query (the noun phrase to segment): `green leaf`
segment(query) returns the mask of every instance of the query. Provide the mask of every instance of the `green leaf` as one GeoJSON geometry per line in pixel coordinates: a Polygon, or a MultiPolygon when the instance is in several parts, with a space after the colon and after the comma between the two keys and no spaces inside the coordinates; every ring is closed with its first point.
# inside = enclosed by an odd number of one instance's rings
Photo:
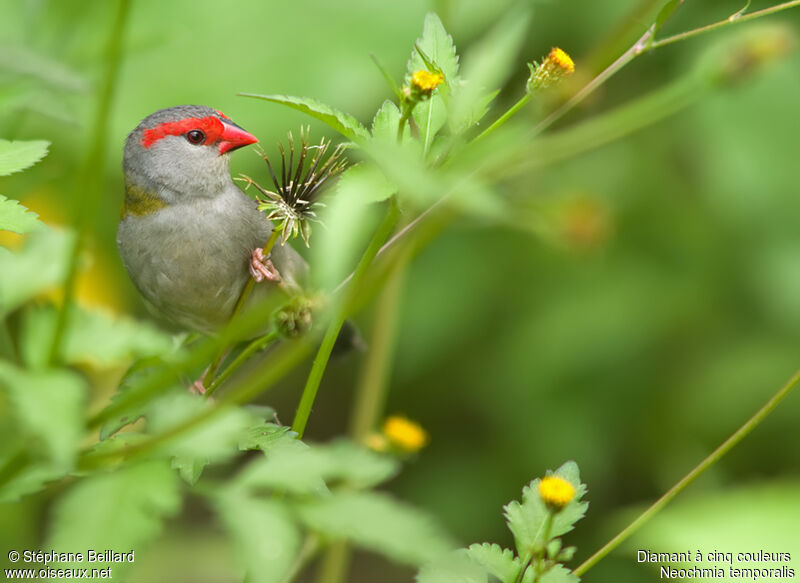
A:
{"type": "Polygon", "coordinates": [[[407,71],[409,78],[414,72],[428,68],[415,47],[419,47],[425,54],[439,69],[445,77],[445,81],[449,83],[457,78],[459,65],[455,46],[452,38],[445,29],[439,17],[434,13],[428,13],[425,18],[422,37],[417,42],[407,66],[407,71]]]}
{"type": "Polygon", "coordinates": [[[581,580],[568,569],[559,564],[556,564],[538,579],[539,583],[577,583],[581,580]]]}
{"type": "MultiPolygon", "coordinates": [[[[57,549],[62,552],[79,552],[85,554],[88,549],[128,552],[134,549],[137,555],[160,531],[164,519],[175,514],[180,507],[180,495],[177,477],[163,461],[152,461],[135,465],[127,466],[107,474],[99,474],[83,479],[58,500],[55,507],[54,518],[46,548],[57,549]]],[[[112,565],[114,577],[119,577],[129,563],[111,563],[100,561],[91,565],[99,569],[112,565]]],[[[72,563],[72,568],[86,567],[85,563],[72,563]]],[[[60,563],[59,567],[69,567],[68,563],[60,563]]]]}
{"type": "Polygon", "coordinates": [[[589,503],[579,502],[586,491],[586,486],[580,482],[578,465],[570,460],[552,474],[570,482],[575,489],[575,496],[571,502],[554,516],[548,539],[545,540],[545,526],[550,512],[541,499],[538,488],[541,480],[537,478],[523,489],[522,502],[513,501],[504,507],[505,516],[510,530],[514,535],[519,557],[529,556],[536,549],[545,546],[547,542],[572,530],[576,522],[585,515],[589,503]]]}
{"type": "Polygon", "coordinates": [[[504,583],[512,583],[516,581],[522,568],[522,564],[515,556],[511,550],[505,549],[496,544],[485,543],[481,544],[474,544],[469,547],[467,551],[468,556],[481,565],[491,574],[504,583]]]}
{"type": "Polygon", "coordinates": [[[173,465],[189,483],[194,483],[199,477],[202,468],[209,464],[227,460],[238,454],[240,443],[256,420],[246,409],[218,404],[214,404],[199,395],[192,395],[184,391],[175,391],[174,393],[165,395],[148,408],[145,414],[152,433],[168,434],[185,423],[200,418],[204,415],[208,417],[168,439],[158,448],[159,452],[174,456],[173,465]]]}
{"type": "MultiPolygon", "coordinates": [[[[87,365],[95,368],[112,367],[125,364],[136,358],[143,358],[169,352],[173,349],[173,340],[150,323],[138,322],[124,316],[117,316],[99,308],[91,308],[75,305],[70,308],[69,323],[62,346],[61,357],[65,363],[87,365]]],[[[58,312],[52,305],[28,309],[23,317],[21,351],[28,366],[45,366],[49,356],[47,352],[51,344],[58,312]]]]}
{"type": "Polygon", "coordinates": [[[272,445],[266,457],[253,461],[236,477],[235,484],[239,487],[251,491],[276,491],[304,495],[308,494],[319,495],[327,493],[322,470],[316,459],[310,452],[309,446],[298,440],[288,433],[284,433],[279,441],[272,445]]]}
{"type": "MultiPolygon", "coordinates": [[[[401,114],[396,104],[386,99],[382,104],[381,108],[377,111],[372,123],[372,135],[374,139],[389,141],[396,141],[401,114]]],[[[410,128],[406,125],[403,138],[405,140],[410,139],[410,128]]],[[[347,170],[342,176],[342,178],[347,174],[347,170]]],[[[351,166],[348,171],[355,167],[351,166]]]]}
{"type": "Polygon", "coordinates": [[[516,56],[525,38],[529,21],[529,12],[514,12],[510,13],[491,29],[487,34],[465,57],[462,75],[463,81],[455,84],[451,87],[452,99],[449,122],[451,131],[456,134],[460,134],[480,121],[488,110],[488,106],[509,75],[516,61],[516,56]]]}
{"type": "Polygon", "coordinates": [[[423,150],[428,152],[433,141],[439,131],[447,122],[448,114],[444,99],[441,94],[437,93],[415,107],[412,114],[419,129],[423,150]]]}
{"type": "Polygon", "coordinates": [[[396,192],[396,187],[388,181],[382,172],[372,164],[362,163],[350,167],[342,174],[337,185],[337,191],[347,193],[343,196],[351,196],[364,203],[379,202],[387,199],[396,192]]]}
{"type": "Polygon", "coordinates": [[[655,36],[666,22],[683,2],[683,0],[669,0],[662,8],[659,12],[656,18],[653,29],[651,40],[655,38],[655,36]]]}
{"type": "Polygon", "coordinates": [[[453,545],[449,536],[425,514],[416,509],[401,503],[385,495],[372,492],[341,491],[328,497],[297,504],[296,509],[302,521],[310,528],[334,539],[346,539],[364,548],[381,554],[397,562],[418,565],[434,560],[452,549],[453,545]]]}
{"type": "Polygon", "coordinates": [[[248,583],[277,583],[283,581],[291,568],[300,547],[300,533],[286,507],[277,501],[252,498],[244,495],[236,489],[226,490],[215,497],[215,508],[223,523],[232,536],[234,547],[239,557],[238,562],[246,573],[248,583]]]}
{"type": "Polygon", "coordinates": [[[284,433],[281,441],[272,443],[266,458],[251,463],[239,476],[237,483],[246,489],[273,490],[298,494],[327,494],[326,483],[341,482],[352,488],[367,488],[383,482],[398,472],[399,464],[395,459],[371,451],[348,440],[339,440],[327,445],[316,445],[310,447],[295,439],[294,434],[284,433]]]}
{"type": "Polygon", "coordinates": [[[0,176],[5,176],[26,169],[42,159],[47,153],[50,142],[42,140],[26,141],[11,141],[0,139],[0,176]]]}
{"type": "Polygon", "coordinates": [[[38,215],[20,204],[18,201],[12,200],[0,195],[0,230],[7,230],[22,234],[32,231],[41,227],[42,223],[38,220],[38,215]]]}
{"type": "Polygon", "coordinates": [[[381,214],[383,205],[373,204],[369,201],[391,194],[392,186],[382,175],[381,171],[374,168],[356,170],[360,165],[347,169],[336,185],[336,191],[319,213],[321,219],[326,228],[319,230],[315,244],[311,247],[311,275],[317,288],[330,290],[336,286],[354,269],[381,214]],[[334,225],[348,225],[348,229],[336,229],[334,225]]]}
{"type": "Polygon", "coordinates": [[[460,549],[424,566],[417,575],[415,579],[417,583],[487,583],[487,571],[475,563],[464,550],[460,549]]]}
{"type": "Polygon", "coordinates": [[[289,426],[281,426],[271,423],[261,423],[247,429],[245,433],[239,441],[239,450],[250,450],[259,449],[265,453],[267,453],[282,442],[289,439],[296,440],[296,433],[291,432],[289,426]]]}
{"type": "Polygon", "coordinates": [[[245,93],[240,93],[241,96],[257,98],[276,103],[282,104],[311,116],[323,122],[351,140],[368,137],[369,133],[363,125],[350,115],[335,109],[312,98],[298,97],[286,95],[264,95],[245,93]]]}
{"type": "Polygon", "coordinates": [[[20,369],[4,361],[0,361],[0,386],[6,393],[20,431],[25,437],[26,450],[42,456],[65,473],[73,467],[82,436],[84,425],[84,404],[86,389],[85,381],[72,372],[52,370],[33,372],[20,369]]]}
{"type": "MultiPolygon", "coordinates": [[[[123,375],[116,393],[111,398],[112,405],[123,400],[130,389],[140,384],[144,378],[154,376],[162,366],[168,366],[168,363],[159,357],[149,357],[136,360],[123,375]]],[[[137,402],[104,423],[100,430],[100,440],[105,440],[125,426],[135,422],[144,415],[150,403],[146,402],[137,402]]],[[[177,385],[174,389],[178,389],[177,385]]]]}
{"type": "Polygon", "coordinates": [[[32,233],[27,239],[23,248],[16,253],[0,246],[0,317],[18,307],[24,302],[62,282],[66,274],[66,270],[74,235],[65,231],[46,228],[32,233]]]}

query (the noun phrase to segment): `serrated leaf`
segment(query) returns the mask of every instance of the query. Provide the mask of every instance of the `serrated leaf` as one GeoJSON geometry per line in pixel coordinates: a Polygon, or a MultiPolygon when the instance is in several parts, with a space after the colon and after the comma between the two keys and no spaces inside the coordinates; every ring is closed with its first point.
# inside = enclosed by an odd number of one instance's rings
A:
{"type": "Polygon", "coordinates": [[[265,453],[267,453],[282,442],[283,440],[296,439],[296,433],[292,432],[288,426],[281,426],[271,423],[264,423],[262,422],[247,429],[239,442],[239,450],[250,450],[259,449],[265,453]]]}
{"type": "Polygon", "coordinates": [[[29,235],[23,248],[17,252],[12,252],[0,246],[0,310],[0,317],[18,307],[24,302],[62,282],[66,274],[66,268],[74,237],[71,233],[45,227],[29,235]]]}
{"type": "Polygon", "coordinates": [[[73,467],[84,428],[84,402],[87,387],[85,381],[77,375],[67,371],[29,371],[18,368],[7,362],[0,361],[0,386],[5,392],[11,405],[15,420],[25,437],[26,449],[43,457],[65,473],[73,467]]]}
{"type": "Polygon", "coordinates": [[[206,465],[227,460],[239,453],[239,444],[255,421],[247,409],[211,403],[205,398],[182,391],[176,391],[159,399],[147,409],[145,416],[148,420],[148,426],[153,433],[167,434],[184,423],[208,413],[211,406],[216,409],[213,415],[197,424],[164,441],[157,451],[173,456],[173,466],[181,471],[181,475],[191,483],[195,482],[206,465]]]}
{"type": "Polygon", "coordinates": [[[47,153],[50,142],[42,140],[24,141],[11,141],[0,139],[0,176],[5,176],[26,169],[42,159],[47,153]]]}
{"type": "Polygon", "coordinates": [[[488,110],[488,106],[510,73],[527,31],[529,16],[527,12],[513,12],[499,22],[487,34],[465,57],[461,81],[451,87],[452,103],[448,122],[451,130],[454,134],[460,134],[479,122],[488,110]]]}
{"type": "Polygon", "coordinates": [[[300,533],[286,507],[277,501],[253,498],[243,495],[236,489],[224,491],[215,498],[215,508],[223,523],[232,536],[234,547],[239,557],[239,564],[243,566],[249,583],[275,583],[283,581],[293,564],[300,547],[300,533]]]}
{"type": "MultiPolygon", "coordinates": [[[[416,44],[434,64],[438,67],[445,77],[447,83],[452,82],[458,76],[458,58],[452,37],[446,31],[438,15],[434,13],[428,13],[425,18],[422,37],[417,40],[416,44]]],[[[408,63],[407,72],[410,77],[415,71],[427,69],[426,64],[415,48],[408,63]]]]}
{"type": "MultiPolygon", "coordinates": [[[[372,126],[372,135],[374,139],[390,141],[396,141],[401,114],[396,104],[386,99],[383,103],[373,119],[372,126]]],[[[404,140],[410,139],[410,128],[406,124],[403,137],[404,140]]],[[[352,166],[348,170],[352,170],[352,166]]]]}
{"type": "MultiPolygon", "coordinates": [[[[63,361],[70,364],[88,365],[97,368],[118,366],[137,358],[143,358],[169,352],[173,347],[172,339],[148,322],[138,322],[127,317],[114,315],[102,309],[72,305],[69,314],[69,326],[65,333],[60,356],[63,361]]],[[[23,318],[20,350],[27,364],[36,367],[46,365],[57,318],[57,312],[54,306],[42,306],[27,310],[23,318]]]]}
{"type": "Polygon", "coordinates": [[[424,566],[414,579],[418,583],[487,583],[487,571],[470,559],[465,550],[461,549],[424,566]]]}
{"type": "MultiPolygon", "coordinates": [[[[134,549],[137,554],[160,533],[163,520],[177,512],[180,505],[180,495],[177,477],[164,461],[151,461],[121,468],[111,473],[94,475],[79,482],[57,501],[47,547],[64,552],[80,552],[85,554],[88,549],[128,552],[134,549]]],[[[119,577],[128,563],[113,563],[114,576],[119,577]]],[[[86,568],[84,563],[59,563],[59,567],[86,568]]],[[[91,565],[99,569],[109,566],[107,562],[98,562],[91,565]]]]}
{"type": "Polygon", "coordinates": [[[299,97],[286,95],[264,95],[245,93],[240,93],[241,96],[256,98],[284,105],[307,114],[323,122],[351,140],[369,137],[369,131],[352,116],[320,102],[312,98],[299,97]]]}
{"type": "Polygon", "coordinates": [[[251,462],[237,477],[235,481],[236,486],[249,491],[277,491],[303,495],[307,494],[320,495],[327,493],[321,467],[307,445],[286,433],[270,449],[266,457],[251,462]]]}
{"type": "Polygon", "coordinates": [[[252,462],[237,478],[237,485],[252,490],[274,490],[299,494],[327,494],[326,484],[341,482],[352,488],[367,488],[378,484],[395,475],[399,468],[398,462],[392,458],[371,451],[348,440],[339,440],[327,445],[315,445],[310,447],[294,439],[294,434],[285,434],[281,441],[272,444],[266,458],[252,462]]]}
{"type": "MultiPolygon", "coordinates": [[[[169,364],[159,357],[149,357],[136,360],[128,369],[121,379],[117,391],[111,398],[112,405],[120,401],[131,388],[141,383],[143,379],[154,374],[162,367],[169,364]]],[[[123,411],[104,423],[100,430],[100,440],[105,440],[125,426],[135,422],[142,417],[150,404],[146,402],[139,402],[123,411]]]]}
{"type": "Polygon", "coordinates": [[[522,568],[522,564],[515,556],[511,550],[505,549],[496,544],[485,543],[481,544],[476,543],[470,546],[467,551],[468,556],[481,565],[491,574],[499,579],[502,583],[512,583],[516,581],[522,568]]]}
{"type": "Polygon", "coordinates": [[[541,480],[537,478],[523,489],[522,502],[513,501],[503,508],[508,525],[514,536],[519,557],[531,556],[535,549],[544,547],[547,542],[572,530],[576,522],[585,515],[588,503],[579,501],[586,492],[586,486],[580,483],[579,471],[576,463],[571,461],[566,463],[553,473],[571,483],[575,489],[575,496],[571,502],[554,516],[549,532],[549,538],[545,540],[545,527],[550,512],[542,500],[538,490],[541,480]]]}
{"type": "Polygon", "coordinates": [[[539,578],[539,583],[578,583],[581,579],[560,564],[556,564],[539,578]]]}
{"type": "Polygon", "coordinates": [[[38,215],[25,207],[15,200],[9,199],[0,194],[0,230],[7,230],[22,234],[32,231],[41,227],[42,223],[38,220],[38,215]]]}
{"type": "Polygon", "coordinates": [[[297,504],[295,508],[301,520],[311,529],[334,539],[344,539],[364,548],[381,554],[397,562],[420,565],[436,559],[453,548],[451,539],[430,517],[416,509],[384,495],[373,492],[361,492],[341,491],[327,497],[297,504]]]}

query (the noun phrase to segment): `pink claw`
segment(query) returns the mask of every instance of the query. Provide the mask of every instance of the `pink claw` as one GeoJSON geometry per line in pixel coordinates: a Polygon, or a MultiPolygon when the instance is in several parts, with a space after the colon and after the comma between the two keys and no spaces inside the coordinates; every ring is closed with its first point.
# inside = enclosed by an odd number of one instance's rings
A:
{"type": "Polygon", "coordinates": [[[262,248],[255,248],[252,253],[249,269],[254,280],[258,283],[267,280],[276,283],[281,281],[281,276],[269,258],[264,255],[262,248]]]}

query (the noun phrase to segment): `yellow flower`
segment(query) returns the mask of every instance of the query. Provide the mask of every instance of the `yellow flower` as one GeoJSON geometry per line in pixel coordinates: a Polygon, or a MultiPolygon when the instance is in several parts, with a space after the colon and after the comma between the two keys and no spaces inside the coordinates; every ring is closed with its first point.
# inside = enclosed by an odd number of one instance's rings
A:
{"type": "Polygon", "coordinates": [[[557,512],[565,507],[575,497],[575,489],[571,483],[557,476],[548,476],[541,479],[539,486],[539,493],[544,503],[553,510],[557,512]]]}
{"type": "Polygon", "coordinates": [[[545,62],[549,62],[561,69],[567,74],[573,74],[575,69],[574,63],[570,56],[560,48],[554,47],[550,52],[545,62]]]}
{"type": "Polygon", "coordinates": [[[412,74],[411,83],[413,87],[423,93],[429,94],[431,92],[442,82],[444,78],[442,74],[438,73],[432,73],[426,70],[420,70],[412,74]]]}
{"type": "Polygon", "coordinates": [[[534,62],[528,65],[530,69],[531,73],[530,77],[527,83],[527,89],[529,93],[537,89],[544,89],[558,82],[565,77],[574,73],[575,67],[574,63],[570,56],[563,50],[555,46],[541,63],[534,62]]]}
{"type": "Polygon", "coordinates": [[[416,452],[423,448],[427,443],[429,438],[427,432],[418,424],[406,418],[399,416],[391,416],[384,422],[383,429],[383,434],[394,447],[408,453],[416,452]]]}

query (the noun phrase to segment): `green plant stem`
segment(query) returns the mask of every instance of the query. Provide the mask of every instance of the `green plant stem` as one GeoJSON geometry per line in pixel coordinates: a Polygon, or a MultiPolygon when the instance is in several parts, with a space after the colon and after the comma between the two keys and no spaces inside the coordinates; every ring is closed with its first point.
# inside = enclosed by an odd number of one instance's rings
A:
{"type": "Polygon", "coordinates": [[[339,583],[344,580],[348,570],[351,556],[350,547],[346,541],[337,541],[330,545],[322,559],[318,570],[317,583],[339,583]]]}
{"type": "Polygon", "coordinates": [[[75,188],[76,200],[80,201],[76,222],[77,237],[71,250],[64,286],[64,298],[57,317],[48,361],[53,364],[59,362],[61,348],[69,317],[70,308],[74,299],[81,255],[88,238],[88,231],[94,221],[102,190],[107,144],[107,126],[122,54],[123,39],[130,6],[130,0],[119,0],[115,19],[111,29],[105,53],[106,57],[100,84],[98,103],[94,119],[90,150],[76,181],[75,188]]]}
{"type": "Polygon", "coordinates": [[[472,144],[484,138],[489,135],[508,121],[512,117],[523,107],[530,101],[532,97],[531,93],[526,93],[492,124],[472,140],[472,144]]]}
{"type": "MultiPolygon", "coordinates": [[[[212,393],[211,386],[214,385],[215,376],[227,353],[228,347],[223,345],[205,374],[204,381],[207,385],[206,397],[212,393]]],[[[231,316],[231,320],[236,319],[240,314],[256,283],[254,278],[250,277],[247,281],[240,294],[231,316]]],[[[263,248],[264,257],[268,257],[278,239],[280,233],[274,226],[269,238],[263,248]]]]}
{"type": "Polygon", "coordinates": [[[383,412],[388,387],[396,336],[399,307],[410,254],[406,251],[392,267],[392,271],[377,301],[366,361],[357,385],[350,423],[350,435],[357,442],[363,441],[374,429],[383,412]]]}
{"type": "Polygon", "coordinates": [[[14,362],[18,362],[18,355],[11,335],[8,327],[8,323],[5,317],[0,316],[0,356],[14,362]]]}
{"type": "Polygon", "coordinates": [[[710,467],[717,462],[766,418],[791,392],[800,382],[800,369],[763,405],[763,406],[727,439],[631,523],[573,571],[574,575],[581,576],[642,526],[676,496],[710,467]]]}
{"type": "Polygon", "coordinates": [[[745,22],[776,13],[800,5],[800,0],[793,0],[751,13],[727,19],[658,40],[653,40],[654,24],[626,51],[565,103],[552,112],[534,128],[534,134],[539,134],[583,101],[610,78],[640,55],[658,48],[710,32],[737,23],[745,22]]]}
{"type": "Polygon", "coordinates": [[[254,368],[245,379],[221,398],[216,405],[207,407],[203,412],[143,441],[129,445],[119,450],[100,453],[85,452],[79,457],[78,468],[89,469],[101,466],[105,463],[121,458],[127,459],[148,454],[177,437],[182,435],[206,421],[228,410],[227,406],[247,403],[273,386],[305,359],[310,352],[312,346],[307,339],[303,338],[281,344],[276,350],[271,359],[267,359],[254,368]]]}
{"type": "Polygon", "coordinates": [[[354,273],[349,292],[334,309],[334,314],[329,324],[313,363],[291,428],[298,434],[298,438],[302,438],[323,375],[330,357],[334,345],[349,310],[352,297],[354,297],[363,278],[382,246],[390,236],[399,216],[399,209],[396,201],[393,197],[390,201],[390,206],[381,224],[375,232],[359,262],[354,273]]]}
{"type": "Polygon", "coordinates": [[[731,25],[745,22],[795,7],[800,6],[800,0],[793,0],[747,14],[741,14],[737,13],[723,20],[688,31],[670,36],[663,39],[654,41],[646,50],[651,50],[678,42],[731,25]]]}
{"type": "Polygon", "coordinates": [[[319,536],[312,534],[307,535],[301,548],[293,563],[280,583],[291,583],[311,558],[318,550],[320,546],[319,536]]]}
{"type": "MultiPolygon", "coordinates": [[[[374,428],[382,414],[388,387],[388,378],[391,367],[398,317],[398,311],[407,269],[411,254],[410,250],[404,250],[399,259],[392,265],[392,270],[376,304],[373,326],[369,339],[369,348],[366,361],[357,385],[350,422],[349,432],[352,439],[361,444],[374,428]]],[[[319,571],[318,583],[340,583],[345,580],[350,561],[351,549],[347,541],[341,541],[331,546],[326,552],[319,571]]]]}
{"type": "Polygon", "coordinates": [[[277,331],[273,330],[268,333],[254,340],[213,380],[206,390],[206,396],[210,396],[223,382],[245,362],[246,362],[253,353],[263,350],[270,344],[278,339],[279,335],[277,331]]]}

